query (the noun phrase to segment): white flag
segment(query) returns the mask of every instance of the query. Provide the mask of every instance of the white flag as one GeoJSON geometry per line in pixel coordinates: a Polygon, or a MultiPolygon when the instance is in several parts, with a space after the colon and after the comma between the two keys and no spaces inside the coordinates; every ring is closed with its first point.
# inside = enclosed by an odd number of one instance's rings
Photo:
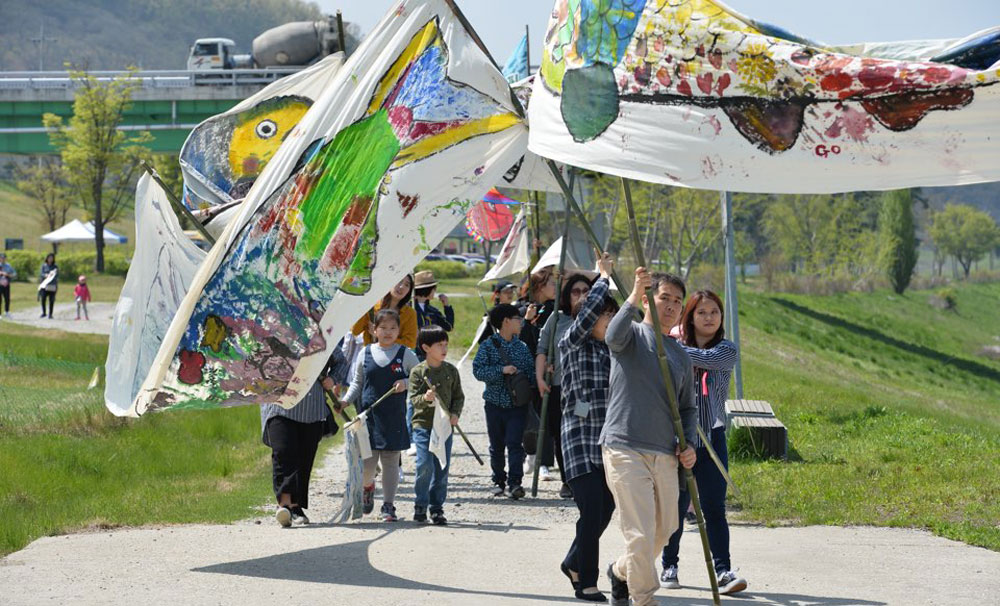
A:
{"type": "Polygon", "coordinates": [[[442,469],[446,466],[447,462],[446,442],[452,436],[452,427],[450,421],[450,416],[443,406],[439,397],[436,397],[434,404],[435,409],[433,423],[429,443],[429,451],[436,456],[442,469]]]}
{"type": "Polygon", "coordinates": [[[525,204],[521,209],[514,222],[495,263],[479,283],[481,283],[525,271],[530,267],[530,251],[527,233],[527,218],[525,204]]]}
{"type": "Polygon", "coordinates": [[[136,249],[115,310],[105,369],[105,405],[116,416],[136,416],[131,406],[151,366],[170,324],[206,254],[185,235],[163,189],[148,175],[143,175],[137,182],[135,200],[136,249]]]}
{"type": "Polygon", "coordinates": [[[363,514],[362,504],[363,488],[363,461],[372,456],[366,413],[360,413],[353,422],[345,425],[344,430],[345,445],[344,450],[347,467],[344,492],[340,509],[331,519],[331,523],[343,523],[351,519],[360,519],[363,514]]]}
{"type": "Polygon", "coordinates": [[[460,368],[465,361],[469,358],[472,352],[477,346],[483,333],[488,329],[489,331],[488,316],[484,316],[477,328],[475,335],[469,348],[459,361],[456,366],[460,368]]]}

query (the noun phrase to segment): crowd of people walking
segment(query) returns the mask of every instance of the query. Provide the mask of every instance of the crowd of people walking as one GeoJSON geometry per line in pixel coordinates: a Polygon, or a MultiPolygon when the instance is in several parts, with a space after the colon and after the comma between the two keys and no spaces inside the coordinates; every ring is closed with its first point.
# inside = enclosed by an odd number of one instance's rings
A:
{"type": "MultiPolygon", "coordinates": [[[[494,284],[488,322],[472,364],[472,374],[481,384],[488,438],[491,492],[495,498],[524,499],[525,476],[538,467],[543,476],[561,480],[560,498],[573,499],[579,512],[574,539],[558,566],[570,582],[574,596],[583,601],[608,602],[601,588],[600,540],[617,509],[625,550],[605,568],[612,604],[648,606],[658,588],[680,588],[678,548],[690,499],[680,472],[690,469],[697,484],[720,592],[736,593],[748,585],[731,565],[725,503],[727,482],[719,466],[728,467],[725,406],[732,371],[740,355],[734,343],[725,338],[722,300],[710,290],[699,290],[687,298],[686,284],[677,276],[634,269],[634,287],[621,306],[611,294],[614,261],[605,253],[598,257],[597,272],[566,271],[558,293],[559,273],[551,266],[526,276],[521,288],[504,279],[494,284]],[[660,326],[674,394],[670,394],[661,370],[654,324],[660,326]],[[677,402],[686,448],[681,451],[672,418],[671,400],[677,402]],[[538,440],[537,425],[544,410],[545,432],[538,440]],[[654,292],[653,306],[645,293],[654,292]]],[[[325,400],[355,404],[358,414],[366,410],[372,456],[363,461],[363,513],[373,514],[380,473],[381,521],[396,522],[403,516],[396,506],[404,454],[416,457],[412,520],[444,526],[452,441],[449,437],[443,451],[432,449],[435,407],[441,406],[453,426],[458,424],[466,400],[458,369],[446,360],[455,315],[446,295],[436,295],[438,284],[430,270],[403,277],[342,339],[324,372],[299,405],[287,410],[271,406],[261,407],[262,436],[272,449],[276,519],[282,525],[307,524],[309,478],[318,443],[334,412],[325,400]]]]}

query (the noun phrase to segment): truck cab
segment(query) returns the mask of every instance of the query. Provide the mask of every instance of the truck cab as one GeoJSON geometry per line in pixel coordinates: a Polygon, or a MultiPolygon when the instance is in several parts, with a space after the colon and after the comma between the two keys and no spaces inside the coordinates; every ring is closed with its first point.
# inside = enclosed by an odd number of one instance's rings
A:
{"type": "Polygon", "coordinates": [[[203,38],[195,41],[190,50],[187,65],[188,71],[198,71],[232,69],[234,65],[235,44],[233,40],[225,38],[203,38]]]}

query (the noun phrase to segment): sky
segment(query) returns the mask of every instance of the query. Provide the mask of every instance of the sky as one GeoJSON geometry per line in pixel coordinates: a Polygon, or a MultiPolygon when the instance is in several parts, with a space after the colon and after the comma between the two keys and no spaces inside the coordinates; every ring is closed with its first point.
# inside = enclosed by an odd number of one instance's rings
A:
{"type": "MultiPolygon", "coordinates": [[[[796,34],[829,44],[860,42],[878,42],[915,39],[960,38],[985,28],[1000,25],[1000,0],[836,0],[727,0],[730,7],[746,15],[784,28],[796,34]],[[822,9],[836,6],[836,11],[822,9]]],[[[542,40],[554,0],[455,0],[501,66],[524,34],[526,24],[529,28],[531,63],[537,66],[542,40]]],[[[333,13],[339,8],[347,21],[356,22],[366,34],[398,0],[314,0],[324,12],[333,13]]]]}

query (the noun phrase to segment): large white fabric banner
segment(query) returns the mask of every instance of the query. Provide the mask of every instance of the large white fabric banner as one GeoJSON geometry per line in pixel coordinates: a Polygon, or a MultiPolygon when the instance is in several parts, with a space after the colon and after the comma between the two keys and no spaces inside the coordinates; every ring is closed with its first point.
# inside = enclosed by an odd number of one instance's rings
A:
{"type": "Polygon", "coordinates": [[[645,181],[707,189],[780,193],[833,192],[963,184],[1000,179],[1000,64],[996,63],[996,40],[989,35],[964,42],[960,48],[916,46],[902,53],[945,52],[935,57],[948,63],[892,60],[834,52],[738,14],[714,0],[556,0],[529,109],[531,152],[577,166],[645,181]]]}
{"type": "Polygon", "coordinates": [[[136,248],[115,311],[109,343],[106,371],[105,402],[110,411],[119,416],[127,415],[143,381],[147,374],[170,324],[199,266],[206,256],[183,232],[162,188],[147,174],[138,180],[135,199],[136,248]]]}
{"type": "Polygon", "coordinates": [[[169,407],[208,407],[274,403],[291,408],[301,399],[324,367],[338,338],[441,240],[525,150],[527,131],[507,82],[468,32],[464,19],[445,0],[410,0],[397,3],[353,54],[274,155],[199,270],[172,323],[131,411],[134,415],[169,407]]]}

